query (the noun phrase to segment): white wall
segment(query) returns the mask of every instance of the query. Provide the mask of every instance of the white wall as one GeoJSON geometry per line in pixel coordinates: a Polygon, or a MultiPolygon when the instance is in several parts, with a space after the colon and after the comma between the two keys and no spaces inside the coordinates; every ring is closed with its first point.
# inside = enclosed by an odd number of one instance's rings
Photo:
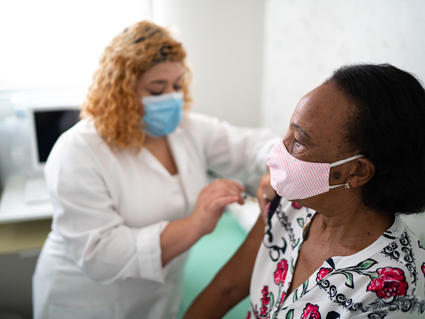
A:
{"type": "Polygon", "coordinates": [[[271,128],[278,134],[282,135],[286,131],[289,119],[296,104],[301,97],[331,75],[334,69],[344,64],[360,62],[369,62],[376,63],[387,62],[414,73],[425,82],[425,43],[424,39],[425,21],[425,0],[364,0],[348,1],[326,0],[317,1],[309,0],[266,0],[265,18],[264,89],[262,114],[263,118],[262,125],[271,128]]]}
{"type": "Polygon", "coordinates": [[[0,2],[0,37],[1,41],[0,60],[0,90],[66,87],[80,87],[84,92],[91,81],[93,73],[98,65],[98,61],[105,46],[120,32],[128,25],[140,20],[151,16],[151,0],[78,0],[68,1],[46,0],[9,0],[0,2]]]}
{"type": "Polygon", "coordinates": [[[188,57],[193,67],[194,81],[192,88],[194,99],[194,111],[214,115],[227,120],[235,124],[250,126],[257,126],[261,124],[261,103],[262,69],[264,22],[264,0],[155,0],[153,13],[154,21],[163,25],[174,25],[179,33],[179,37],[188,51],[188,57]]]}
{"type": "Polygon", "coordinates": [[[262,64],[264,25],[264,0],[127,0],[118,2],[114,0],[99,0],[66,2],[51,0],[14,0],[0,3],[0,37],[4,45],[0,53],[0,90],[35,88],[77,87],[84,91],[90,82],[102,50],[112,37],[126,26],[140,19],[149,18],[154,7],[155,21],[165,25],[175,25],[180,32],[181,38],[188,51],[194,74],[193,90],[195,102],[195,111],[211,114],[241,125],[260,125],[262,76],[262,64]]]}

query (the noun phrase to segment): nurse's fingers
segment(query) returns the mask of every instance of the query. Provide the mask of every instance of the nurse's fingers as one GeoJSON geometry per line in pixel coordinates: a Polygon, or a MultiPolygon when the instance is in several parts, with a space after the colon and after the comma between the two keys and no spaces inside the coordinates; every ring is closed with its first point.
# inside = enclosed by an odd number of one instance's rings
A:
{"type": "Polygon", "coordinates": [[[227,205],[237,202],[239,199],[239,197],[237,196],[222,196],[224,197],[219,197],[212,201],[211,204],[211,209],[217,212],[218,212],[222,213],[227,205]]]}
{"type": "Polygon", "coordinates": [[[220,187],[229,187],[234,189],[240,192],[244,191],[244,186],[237,182],[233,180],[227,179],[218,179],[213,182],[214,183],[220,187]]]}
{"type": "Polygon", "coordinates": [[[191,216],[192,220],[195,220],[195,224],[199,231],[203,234],[207,234],[213,231],[218,221],[222,215],[226,206],[237,201],[239,197],[235,196],[219,196],[200,205],[196,204],[191,216]]]}
{"type": "Polygon", "coordinates": [[[235,181],[223,179],[220,179],[213,182],[209,185],[206,188],[207,193],[208,191],[209,196],[214,198],[218,196],[238,196],[239,198],[238,203],[243,205],[244,201],[243,195],[244,191],[244,187],[235,181]]]}

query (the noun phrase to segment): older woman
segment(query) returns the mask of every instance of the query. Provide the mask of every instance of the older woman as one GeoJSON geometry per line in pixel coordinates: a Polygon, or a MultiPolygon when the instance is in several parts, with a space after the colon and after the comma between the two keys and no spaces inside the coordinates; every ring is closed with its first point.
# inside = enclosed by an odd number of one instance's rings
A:
{"type": "Polygon", "coordinates": [[[330,79],[303,97],[294,111],[288,131],[283,140],[275,145],[268,157],[271,183],[278,195],[269,205],[267,227],[259,220],[240,249],[192,305],[184,318],[221,318],[226,311],[250,292],[250,308],[246,318],[425,318],[425,247],[400,218],[401,215],[425,211],[425,90],[412,75],[390,65],[355,65],[339,68],[330,79]]]}
{"type": "Polygon", "coordinates": [[[212,231],[227,204],[236,202],[243,203],[241,196],[244,186],[256,189],[259,179],[266,171],[265,158],[270,148],[263,143],[275,138],[269,131],[237,128],[213,118],[188,112],[191,100],[189,90],[190,74],[183,46],[170,35],[168,31],[152,23],[140,22],[130,27],[115,37],[105,51],[82,109],[83,120],[61,136],[51,152],[45,168],[46,181],[54,206],[52,230],[42,250],[34,276],[34,318],[176,318],[181,294],[185,251],[202,236],[212,231]],[[243,185],[232,180],[222,179],[210,183],[208,170],[224,177],[238,179],[243,185]]]}

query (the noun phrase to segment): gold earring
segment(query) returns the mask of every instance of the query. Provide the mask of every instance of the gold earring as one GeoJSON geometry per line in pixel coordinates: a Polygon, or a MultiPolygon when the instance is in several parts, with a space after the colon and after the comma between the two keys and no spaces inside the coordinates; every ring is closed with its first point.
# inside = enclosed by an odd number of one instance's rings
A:
{"type": "Polygon", "coordinates": [[[351,186],[349,182],[347,182],[344,186],[346,190],[347,188],[347,190],[351,188],[351,186]]]}

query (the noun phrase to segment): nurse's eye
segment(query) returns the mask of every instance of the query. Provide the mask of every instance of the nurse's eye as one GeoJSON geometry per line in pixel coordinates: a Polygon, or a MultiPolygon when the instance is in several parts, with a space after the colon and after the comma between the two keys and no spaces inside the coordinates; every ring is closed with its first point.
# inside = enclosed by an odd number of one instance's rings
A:
{"type": "Polygon", "coordinates": [[[162,89],[161,91],[149,91],[149,94],[152,95],[157,96],[158,95],[162,95],[163,93],[162,89]]]}
{"type": "Polygon", "coordinates": [[[176,91],[181,91],[183,89],[182,85],[174,85],[173,89],[176,91]]]}

